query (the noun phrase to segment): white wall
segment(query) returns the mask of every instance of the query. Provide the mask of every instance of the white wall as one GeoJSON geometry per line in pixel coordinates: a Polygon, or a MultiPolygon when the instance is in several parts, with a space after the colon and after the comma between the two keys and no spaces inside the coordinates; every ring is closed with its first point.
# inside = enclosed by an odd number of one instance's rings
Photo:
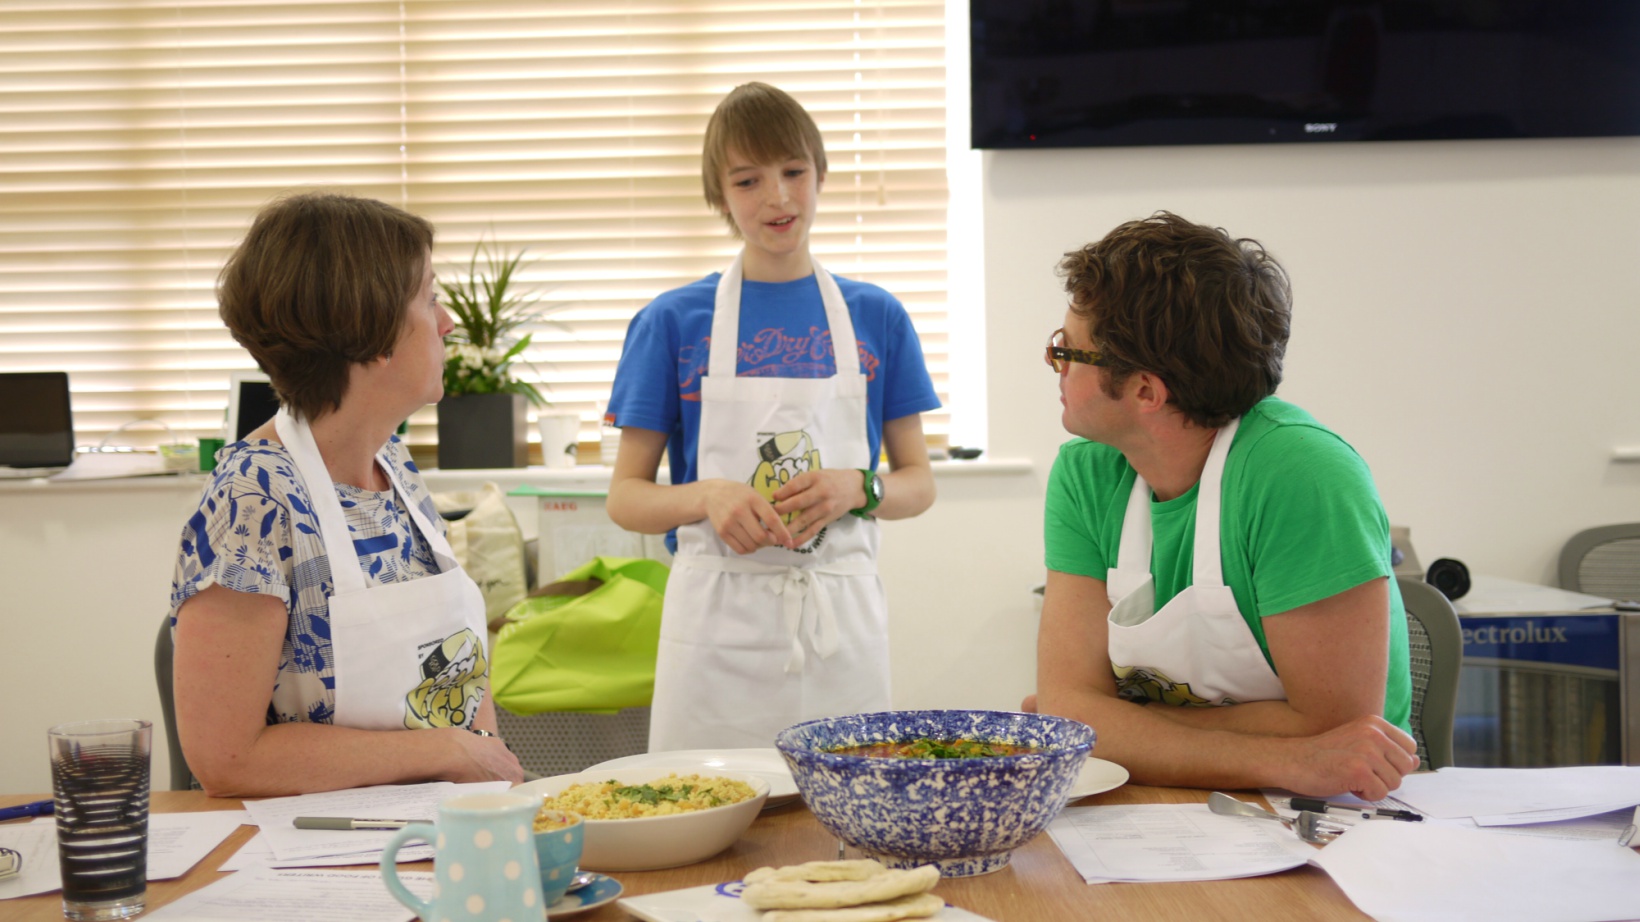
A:
{"type": "Polygon", "coordinates": [[[1052,270],[1059,254],[1100,237],[1118,223],[1164,208],[1263,242],[1292,273],[1295,295],[1294,326],[1282,396],[1305,407],[1355,445],[1371,465],[1393,523],[1408,525],[1421,560],[1454,556],[1478,573],[1552,583],[1557,549],[1570,534],[1590,525],[1640,519],[1640,465],[1612,462],[1613,447],[1640,445],[1640,222],[1640,138],[1548,141],[1405,143],[990,152],[983,183],[991,453],[1049,463],[1060,435],[1054,376],[1039,359],[1047,334],[1062,321],[1066,298],[1052,270]]]}

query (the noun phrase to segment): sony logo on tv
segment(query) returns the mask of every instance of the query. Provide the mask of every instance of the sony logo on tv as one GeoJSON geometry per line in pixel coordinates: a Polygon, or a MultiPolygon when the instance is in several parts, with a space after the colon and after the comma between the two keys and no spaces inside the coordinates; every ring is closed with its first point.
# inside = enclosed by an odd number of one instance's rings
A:
{"type": "Polygon", "coordinates": [[[1306,123],[1304,129],[1307,134],[1330,133],[1335,133],[1338,127],[1337,123],[1318,123],[1306,123]]]}
{"type": "Polygon", "coordinates": [[[1504,627],[1495,625],[1463,629],[1462,633],[1464,645],[1476,644],[1489,645],[1511,643],[1568,643],[1566,628],[1554,626],[1541,627],[1529,620],[1522,625],[1504,627]]]}

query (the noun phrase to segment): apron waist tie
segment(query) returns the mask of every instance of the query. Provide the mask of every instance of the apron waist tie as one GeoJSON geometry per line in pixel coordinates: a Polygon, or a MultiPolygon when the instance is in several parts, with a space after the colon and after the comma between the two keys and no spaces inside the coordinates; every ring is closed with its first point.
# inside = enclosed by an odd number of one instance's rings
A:
{"type": "Polygon", "coordinates": [[[781,600],[782,619],[790,639],[791,648],[784,671],[787,675],[803,673],[806,658],[804,638],[823,661],[838,650],[839,629],[829,593],[819,575],[872,575],[878,572],[874,562],[865,560],[843,561],[809,567],[778,565],[749,559],[701,555],[676,557],[673,564],[720,572],[770,575],[769,586],[781,600]],[[814,616],[804,619],[805,600],[811,596],[814,600],[814,616]]]}

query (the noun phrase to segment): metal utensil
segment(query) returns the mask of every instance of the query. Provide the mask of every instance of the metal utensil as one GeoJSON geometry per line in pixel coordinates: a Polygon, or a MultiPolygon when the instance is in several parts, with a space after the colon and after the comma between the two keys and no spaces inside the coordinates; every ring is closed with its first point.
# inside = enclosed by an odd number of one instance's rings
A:
{"type": "Polygon", "coordinates": [[[1208,803],[1211,812],[1221,815],[1232,816],[1249,816],[1277,821],[1291,829],[1294,825],[1294,821],[1275,813],[1263,809],[1255,805],[1244,802],[1221,792],[1211,792],[1208,803]]]}
{"type": "Polygon", "coordinates": [[[1308,842],[1324,845],[1336,838],[1345,830],[1337,824],[1329,822],[1322,815],[1309,811],[1300,811],[1294,824],[1300,838],[1308,842]]]}
{"type": "Polygon", "coordinates": [[[584,888],[592,883],[597,879],[598,875],[593,872],[577,870],[569,886],[565,892],[570,893],[584,888]]]}
{"type": "Polygon", "coordinates": [[[1239,800],[1221,792],[1211,792],[1208,803],[1210,810],[1219,815],[1252,817],[1274,820],[1292,830],[1303,840],[1317,844],[1327,844],[1344,831],[1344,827],[1328,820],[1320,814],[1308,811],[1301,811],[1296,819],[1285,817],[1239,800]]]}

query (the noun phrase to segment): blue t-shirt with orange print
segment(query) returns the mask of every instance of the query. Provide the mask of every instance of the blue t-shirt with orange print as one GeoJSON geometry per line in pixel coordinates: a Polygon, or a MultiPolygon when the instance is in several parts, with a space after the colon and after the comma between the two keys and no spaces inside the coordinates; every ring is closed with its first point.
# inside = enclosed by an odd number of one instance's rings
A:
{"type": "MultiPolygon", "coordinates": [[[[696,447],[700,418],[700,379],[707,373],[712,318],[719,272],[661,295],[636,314],[628,330],[604,423],[622,428],[630,426],[667,433],[672,484],[697,481],[696,447]]],[[[849,310],[868,387],[868,439],[871,459],[880,457],[883,422],[940,407],[909,313],[898,300],[878,286],[834,276],[849,310]]],[[[835,374],[835,357],[817,281],[813,275],[785,283],[743,281],[736,376],[827,377],[835,374]]]]}

